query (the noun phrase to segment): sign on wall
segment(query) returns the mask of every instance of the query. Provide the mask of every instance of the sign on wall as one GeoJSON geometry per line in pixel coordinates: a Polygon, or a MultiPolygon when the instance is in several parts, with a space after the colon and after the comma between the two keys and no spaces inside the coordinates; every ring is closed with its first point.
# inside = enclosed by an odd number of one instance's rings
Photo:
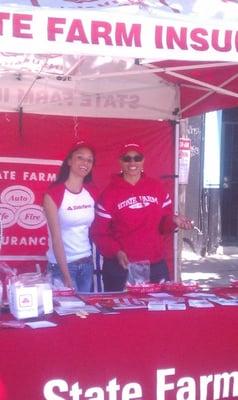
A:
{"type": "Polygon", "coordinates": [[[47,234],[46,221],[42,207],[43,194],[46,189],[55,179],[58,168],[61,162],[56,160],[31,159],[27,158],[16,158],[0,157],[0,201],[1,239],[1,246],[0,259],[5,261],[36,260],[44,260],[47,247],[47,234]]]}
{"type": "Polygon", "coordinates": [[[186,184],[188,183],[189,173],[190,164],[191,150],[191,139],[187,138],[180,138],[179,141],[179,184],[186,184]]]}

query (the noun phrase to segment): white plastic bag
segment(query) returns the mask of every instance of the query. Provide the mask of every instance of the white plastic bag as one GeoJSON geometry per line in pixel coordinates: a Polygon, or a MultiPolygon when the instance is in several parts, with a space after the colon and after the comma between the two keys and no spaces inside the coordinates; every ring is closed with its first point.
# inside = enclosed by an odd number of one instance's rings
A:
{"type": "Polygon", "coordinates": [[[135,262],[130,262],[128,265],[128,278],[127,280],[130,285],[135,285],[148,283],[150,280],[150,261],[146,260],[143,260],[135,262]]]}
{"type": "Polygon", "coordinates": [[[4,262],[0,262],[0,307],[4,306],[8,304],[8,291],[9,281],[12,277],[16,275],[17,271],[15,268],[11,268],[8,264],[4,262]]]}

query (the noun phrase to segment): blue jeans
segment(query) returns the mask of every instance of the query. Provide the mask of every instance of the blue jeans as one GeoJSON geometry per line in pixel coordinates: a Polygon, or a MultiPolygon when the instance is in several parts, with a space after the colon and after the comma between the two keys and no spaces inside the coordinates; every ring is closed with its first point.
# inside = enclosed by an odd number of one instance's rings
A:
{"type": "MultiPolygon", "coordinates": [[[[93,287],[93,276],[94,266],[92,257],[88,257],[80,260],[74,261],[67,264],[71,279],[72,279],[73,286],[76,292],[91,292],[93,287]]],[[[54,286],[56,279],[62,283],[63,283],[63,277],[62,273],[58,264],[48,263],[47,269],[50,274],[52,278],[52,283],[54,286]]]]}

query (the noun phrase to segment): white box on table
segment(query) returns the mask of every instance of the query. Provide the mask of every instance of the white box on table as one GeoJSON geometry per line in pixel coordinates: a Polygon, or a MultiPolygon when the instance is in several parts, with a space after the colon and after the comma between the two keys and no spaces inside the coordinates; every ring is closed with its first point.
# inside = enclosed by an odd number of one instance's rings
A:
{"type": "Polygon", "coordinates": [[[43,276],[39,273],[26,273],[24,274],[16,275],[11,278],[9,282],[8,289],[8,294],[10,309],[11,313],[17,318],[30,318],[37,317],[44,314],[48,314],[53,312],[53,296],[52,287],[49,281],[48,277],[43,276]]]}
{"type": "Polygon", "coordinates": [[[38,292],[37,287],[31,286],[20,286],[12,284],[10,288],[10,300],[9,298],[10,311],[15,317],[20,319],[38,317],[39,313],[38,312],[38,292]]]}

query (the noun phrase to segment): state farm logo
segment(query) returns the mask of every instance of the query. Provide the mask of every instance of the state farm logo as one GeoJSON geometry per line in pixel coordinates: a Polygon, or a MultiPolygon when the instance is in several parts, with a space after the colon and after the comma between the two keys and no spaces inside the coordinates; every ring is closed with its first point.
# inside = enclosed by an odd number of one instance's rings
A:
{"type": "Polygon", "coordinates": [[[23,308],[27,308],[32,307],[33,303],[32,295],[28,294],[30,295],[20,295],[19,298],[19,306],[23,308]]]}
{"type": "Polygon", "coordinates": [[[19,185],[15,185],[7,188],[2,191],[0,198],[0,215],[3,227],[6,228],[17,224],[22,227],[28,229],[34,229],[42,227],[46,222],[44,214],[42,208],[38,205],[33,204],[35,200],[35,196],[32,190],[24,186],[19,185]]]}

